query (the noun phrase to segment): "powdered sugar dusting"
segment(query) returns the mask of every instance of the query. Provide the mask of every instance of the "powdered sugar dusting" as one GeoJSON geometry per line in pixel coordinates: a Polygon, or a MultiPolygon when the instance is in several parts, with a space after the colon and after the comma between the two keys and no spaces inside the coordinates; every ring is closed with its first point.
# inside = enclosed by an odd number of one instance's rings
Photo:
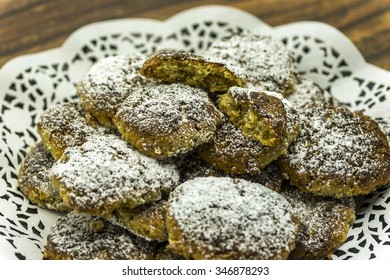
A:
{"type": "Polygon", "coordinates": [[[18,176],[19,187],[24,194],[33,202],[38,204],[39,206],[57,210],[67,210],[67,207],[63,203],[60,197],[57,189],[53,187],[50,178],[50,171],[55,162],[55,161],[50,152],[45,149],[43,143],[40,142],[28,152],[20,168],[18,176]]]}
{"type": "Polygon", "coordinates": [[[300,224],[296,244],[296,252],[292,251],[292,255],[297,258],[324,258],[330,255],[335,249],[339,247],[346,237],[349,228],[355,218],[354,214],[355,208],[355,203],[353,198],[336,199],[331,197],[323,197],[301,192],[300,190],[294,187],[287,185],[282,188],[281,194],[289,201],[293,208],[294,214],[300,218],[300,224]]]}
{"type": "Polygon", "coordinates": [[[73,212],[59,218],[53,227],[48,237],[48,243],[45,248],[44,257],[52,259],[103,259],[114,260],[118,259],[137,260],[153,259],[157,249],[155,243],[150,243],[138,237],[119,227],[112,225],[103,219],[98,217],[73,212]]]}
{"type": "Polygon", "coordinates": [[[81,103],[87,111],[96,112],[102,111],[106,113],[108,117],[112,117],[115,113],[118,107],[124,101],[126,97],[146,80],[146,78],[139,74],[140,69],[146,58],[143,54],[135,54],[134,55],[120,56],[113,56],[102,59],[92,66],[88,72],[78,85],[78,93],[81,98],[81,103]]]}
{"type": "Polygon", "coordinates": [[[296,227],[293,221],[291,206],[283,197],[259,184],[252,183],[241,179],[209,177],[205,178],[198,178],[187,181],[180,185],[171,193],[169,213],[177,223],[185,241],[200,246],[204,253],[206,258],[218,258],[218,254],[222,254],[233,251],[238,259],[258,259],[279,258],[286,252],[290,251],[295,238],[296,227]]]}
{"type": "Polygon", "coordinates": [[[157,155],[162,147],[154,139],[167,139],[165,145],[174,145],[171,143],[178,143],[171,152],[170,156],[182,153],[187,152],[197,146],[210,140],[213,136],[222,118],[222,114],[215,107],[209,99],[205,91],[182,84],[153,84],[140,88],[125,100],[122,106],[115,117],[115,122],[117,126],[124,125],[129,132],[134,131],[146,139],[142,145],[146,148],[150,145],[157,155]],[[149,137],[152,142],[147,142],[149,137]]]}
{"type": "Polygon", "coordinates": [[[85,113],[81,106],[76,102],[72,102],[68,103],[58,104],[53,106],[48,109],[41,115],[40,119],[36,125],[41,129],[50,132],[53,136],[57,142],[69,143],[66,146],[74,146],[85,139],[89,135],[94,133],[96,129],[93,127],[88,125],[85,118],[85,113]]]}
{"type": "Polygon", "coordinates": [[[202,90],[181,84],[159,85],[154,84],[145,88],[141,88],[128,98],[123,105],[123,109],[118,113],[120,115],[125,112],[129,114],[125,119],[132,119],[133,122],[138,123],[141,131],[148,131],[155,130],[155,133],[160,133],[167,134],[177,130],[179,126],[183,125],[187,122],[193,122],[197,124],[204,123],[209,126],[215,127],[215,117],[220,115],[210,101],[206,92],[202,90]]]}
{"type": "Polygon", "coordinates": [[[85,142],[87,138],[93,135],[103,134],[106,133],[106,129],[102,127],[89,125],[86,119],[85,112],[78,102],[70,102],[68,103],[58,104],[47,109],[41,116],[37,124],[37,129],[39,133],[44,141],[45,145],[52,153],[55,158],[59,158],[65,148],[80,145],[85,142]]]}
{"type": "Polygon", "coordinates": [[[308,106],[321,106],[325,104],[332,104],[330,94],[326,92],[310,79],[302,76],[300,76],[299,81],[294,92],[290,95],[286,97],[291,103],[295,109],[303,109],[308,106]]]}
{"type": "Polygon", "coordinates": [[[81,146],[66,149],[64,158],[57,162],[52,169],[52,176],[61,184],[69,198],[69,204],[78,211],[95,214],[108,215],[114,208],[125,207],[133,208],[139,205],[160,199],[162,192],[170,190],[176,186],[179,180],[179,174],[174,164],[165,164],[141,154],[116,135],[104,135],[91,138],[81,146]]]}
{"type": "Polygon", "coordinates": [[[217,61],[220,61],[234,65],[243,69],[247,81],[249,86],[261,86],[266,89],[271,90],[276,90],[278,89],[283,91],[293,86],[295,82],[295,77],[296,71],[293,58],[291,54],[281,42],[271,37],[247,32],[241,34],[235,35],[227,39],[217,41],[206,51],[205,55],[212,57],[217,61]]]}
{"type": "Polygon", "coordinates": [[[390,178],[390,150],[384,134],[379,129],[376,123],[360,113],[352,113],[348,109],[340,107],[336,108],[325,107],[305,110],[305,114],[301,114],[301,132],[296,141],[290,146],[288,154],[281,157],[281,166],[283,171],[287,172],[294,185],[301,186],[310,191],[313,186],[321,188],[320,192],[327,195],[346,196],[354,195],[358,192],[368,193],[380,183],[388,182],[390,178]],[[293,170],[295,176],[289,170],[293,170]]]}

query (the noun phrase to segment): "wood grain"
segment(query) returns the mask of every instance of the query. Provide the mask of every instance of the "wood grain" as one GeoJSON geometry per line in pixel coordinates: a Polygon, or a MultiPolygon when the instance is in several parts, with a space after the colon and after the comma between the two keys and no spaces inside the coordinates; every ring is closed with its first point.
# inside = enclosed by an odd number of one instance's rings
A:
{"type": "Polygon", "coordinates": [[[54,0],[50,1],[40,0],[0,0],[0,67],[9,60],[19,55],[28,54],[60,46],[65,39],[76,29],[89,23],[117,18],[136,17],[144,17],[163,20],[183,10],[202,5],[213,4],[227,5],[241,9],[253,14],[272,26],[298,21],[311,20],[325,22],[337,28],[353,41],[367,61],[380,67],[390,70],[390,0],[339,0],[335,1],[309,0],[264,0],[260,1],[250,0],[237,1],[233,0],[215,1],[141,0],[87,0],[54,0]]]}

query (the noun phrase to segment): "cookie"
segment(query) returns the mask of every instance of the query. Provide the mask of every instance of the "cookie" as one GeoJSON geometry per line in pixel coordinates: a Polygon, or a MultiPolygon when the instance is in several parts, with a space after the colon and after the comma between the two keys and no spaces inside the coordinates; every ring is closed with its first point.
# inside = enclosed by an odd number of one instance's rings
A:
{"type": "Polygon", "coordinates": [[[294,247],[297,229],[297,225],[290,205],[287,200],[277,193],[261,185],[240,179],[207,177],[187,181],[180,185],[171,193],[167,218],[167,225],[169,237],[169,244],[168,249],[188,259],[286,259],[294,247]]]}
{"type": "Polygon", "coordinates": [[[57,189],[53,187],[50,178],[50,172],[52,167],[56,161],[52,156],[50,152],[46,150],[42,142],[40,142],[29,151],[21,164],[18,175],[18,186],[22,193],[33,203],[41,207],[55,210],[64,211],[71,210],[67,207],[66,207],[60,197],[57,189]]]}
{"type": "Polygon", "coordinates": [[[68,147],[78,146],[82,144],[91,136],[106,133],[105,129],[99,126],[86,116],[86,112],[82,108],[77,102],[68,102],[70,103],[57,104],[47,109],[40,117],[36,125],[38,133],[40,135],[45,146],[51,153],[53,157],[57,160],[61,157],[65,149],[68,147]]]}
{"type": "Polygon", "coordinates": [[[266,167],[260,174],[252,175],[236,175],[230,174],[226,172],[216,168],[210,164],[203,160],[196,154],[192,154],[185,158],[180,166],[178,167],[180,175],[180,181],[183,182],[200,177],[224,177],[239,178],[247,180],[256,183],[260,184],[275,191],[279,191],[281,187],[283,181],[283,177],[281,172],[275,164],[271,164],[266,167]]]}
{"type": "Polygon", "coordinates": [[[215,137],[208,143],[199,148],[198,153],[201,158],[216,168],[231,174],[249,174],[253,175],[261,173],[270,163],[274,161],[287,152],[288,145],[279,145],[275,147],[264,146],[259,141],[247,138],[239,128],[228,122],[225,122],[217,131],[215,137]]]}
{"type": "Polygon", "coordinates": [[[166,241],[168,237],[166,226],[167,198],[163,197],[161,200],[142,205],[132,209],[122,207],[113,211],[113,212],[107,219],[114,224],[126,228],[134,234],[150,241],[154,240],[159,242],[166,241]]]}
{"type": "Polygon", "coordinates": [[[319,195],[341,197],[362,195],[367,194],[381,186],[388,184],[390,179],[390,150],[388,141],[376,122],[360,112],[354,113],[343,107],[326,107],[309,109],[301,116],[301,131],[298,137],[290,146],[287,153],[278,159],[277,163],[283,172],[289,177],[291,184],[306,192],[310,192],[319,195]]]}
{"type": "Polygon", "coordinates": [[[297,113],[290,103],[279,94],[275,92],[266,91],[256,88],[247,88],[231,87],[227,93],[219,96],[218,107],[224,114],[228,116],[230,122],[241,129],[245,136],[259,141],[263,145],[273,147],[280,145],[287,146],[296,138],[299,130],[299,123],[297,113]]]}
{"type": "Polygon", "coordinates": [[[47,238],[47,243],[44,249],[43,258],[50,260],[117,260],[121,259],[126,260],[147,260],[154,259],[157,249],[156,244],[148,242],[138,237],[133,235],[126,230],[120,227],[111,224],[102,218],[79,213],[71,212],[65,216],[59,217],[56,223],[52,228],[47,238]]]}
{"type": "Polygon", "coordinates": [[[279,92],[286,96],[294,92],[295,88],[297,71],[295,66],[293,57],[290,51],[279,41],[271,37],[245,31],[239,34],[235,34],[230,37],[221,40],[215,41],[203,55],[211,57],[218,61],[231,64],[242,69],[248,87],[260,87],[266,90],[275,91],[279,92]]]}
{"type": "Polygon", "coordinates": [[[332,253],[345,242],[349,229],[352,225],[355,219],[355,202],[353,198],[349,197],[338,199],[331,197],[326,197],[318,196],[308,193],[304,193],[297,188],[291,186],[287,184],[283,186],[280,194],[288,200],[293,208],[294,214],[299,218],[300,222],[295,248],[290,254],[289,258],[298,259],[318,259],[331,258],[332,253]]]}
{"type": "Polygon", "coordinates": [[[192,150],[201,144],[208,142],[214,135],[218,127],[222,121],[222,113],[219,112],[209,99],[207,93],[200,89],[191,87],[183,84],[154,84],[139,89],[127,98],[113,119],[115,125],[123,137],[125,139],[144,154],[156,158],[166,158],[184,154],[192,150]]]}
{"type": "Polygon", "coordinates": [[[296,86],[295,91],[287,97],[288,101],[290,102],[293,107],[299,111],[303,109],[312,107],[321,106],[328,104],[329,105],[333,105],[332,99],[329,93],[321,88],[321,87],[312,80],[306,77],[302,76],[298,76],[298,82],[296,86]]]}
{"type": "Polygon", "coordinates": [[[78,212],[94,215],[109,216],[113,210],[124,207],[132,208],[161,199],[162,194],[170,191],[178,184],[179,176],[176,166],[172,164],[163,163],[142,154],[129,145],[117,135],[103,135],[91,138],[81,146],[67,148],[64,155],[52,168],[51,172],[53,185],[59,190],[60,194],[66,205],[78,212]]]}
{"type": "Polygon", "coordinates": [[[141,74],[147,77],[152,78],[171,83],[182,83],[190,86],[202,88],[208,92],[215,93],[225,92],[232,86],[245,86],[246,82],[240,70],[233,66],[220,61],[215,61],[197,54],[181,52],[173,52],[169,53],[166,52],[153,55],[146,60],[141,69],[141,74]]]}
{"type": "Polygon", "coordinates": [[[109,127],[113,127],[111,120],[122,103],[135,89],[144,84],[146,79],[139,73],[140,69],[146,58],[143,54],[135,54],[134,55],[118,56],[112,56],[101,59],[91,67],[87,73],[77,85],[77,93],[80,98],[80,103],[85,110],[96,118],[100,124],[109,127]]]}

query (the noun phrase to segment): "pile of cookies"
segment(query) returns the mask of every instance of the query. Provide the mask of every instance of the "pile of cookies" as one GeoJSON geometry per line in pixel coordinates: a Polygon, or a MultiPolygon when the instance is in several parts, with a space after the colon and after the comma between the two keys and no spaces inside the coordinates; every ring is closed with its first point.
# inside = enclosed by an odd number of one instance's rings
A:
{"type": "Polygon", "coordinates": [[[376,122],[361,113],[354,113],[345,108],[334,106],[330,97],[314,82],[298,73],[291,54],[282,43],[269,36],[244,32],[216,42],[202,55],[167,50],[148,57],[137,55],[107,57],[94,64],[77,86],[79,101],[55,105],[44,112],[36,126],[42,141],[30,150],[19,169],[19,188],[30,200],[40,206],[68,213],[60,217],[48,236],[44,252],[44,259],[321,259],[329,257],[345,240],[355,217],[354,197],[367,194],[390,183],[390,152],[389,141],[376,122]]]}

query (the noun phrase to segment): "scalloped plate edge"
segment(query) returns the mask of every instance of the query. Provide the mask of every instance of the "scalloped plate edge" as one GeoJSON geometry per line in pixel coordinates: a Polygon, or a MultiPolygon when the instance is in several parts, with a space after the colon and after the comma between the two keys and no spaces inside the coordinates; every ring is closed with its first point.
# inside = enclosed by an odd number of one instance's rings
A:
{"type": "Polygon", "coordinates": [[[290,34],[292,29],[295,31],[302,33],[302,29],[306,33],[313,34],[327,42],[330,42],[332,46],[336,46],[337,50],[341,52],[343,57],[347,57],[349,65],[354,68],[354,72],[364,75],[368,74],[372,75],[374,70],[376,78],[385,79],[390,79],[390,72],[384,69],[367,62],[359,50],[348,37],[336,28],[326,23],[314,21],[303,21],[299,22],[290,23],[274,27],[278,38],[290,34]],[[321,33],[317,32],[321,29],[321,33]]]}

